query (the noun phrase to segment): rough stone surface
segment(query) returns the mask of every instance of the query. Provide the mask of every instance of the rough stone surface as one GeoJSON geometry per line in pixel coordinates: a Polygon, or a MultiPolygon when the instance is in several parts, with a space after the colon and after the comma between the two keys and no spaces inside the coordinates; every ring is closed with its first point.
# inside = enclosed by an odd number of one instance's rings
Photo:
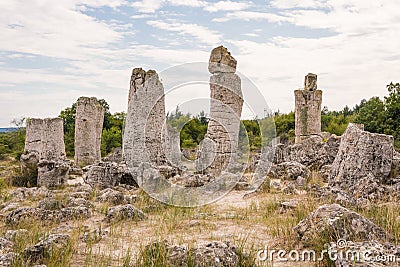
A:
{"type": "Polygon", "coordinates": [[[311,213],[294,228],[303,244],[307,245],[317,238],[327,234],[332,238],[350,240],[365,240],[363,241],[374,240],[384,242],[392,240],[392,237],[381,228],[366,218],[337,204],[326,204],[321,206],[311,213]]]}
{"type": "Polygon", "coordinates": [[[114,148],[111,154],[103,158],[102,161],[107,162],[123,163],[123,157],[122,148],[114,148]]]}
{"type": "Polygon", "coordinates": [[[178,266],[182,267],[186,266],[203,267],[207,266],[214,267],[230,267],[239,266],[239,257],[236,252],[236,248],[228,242],[213,241],[189,250],[184,246],[173,245],[166,241],[157,241],[146,246],[143,257],[154,257],[159,253],[163,253],[169,266],[178,266]]]}
{"type": "Polygon", "coordinates": [[[16,259],[18,255],[16,253],[11,252],[4,254],[0,254],[0,266],[4,266],[4,267],[8,266],[12,266],[11,265],[15,259],[16,259]]]}
{"type": "MultiPolygon", "coordinates": [[[[197,171],[201,172],[203,171],[218,176],[224,170],[235,164],[236,155],[238,148],[240,121],[243,103],[243,97],[241,87],[241,78],[233,72],[213,71],[209,70],[213,74],[210,79],[211,100],[210,107],[210,118],[206,135],[200,146],[198,159],[196,162],[197,171]]],[[[217,48],[217,51],[221,51],[225,54],[220,58],[232,58],[226,48],[217,48]]],[[[221,53],[213,51],[210,58],[210,69],[212,69],[212,62],[214,62],[214,53],[221,53]]],[[[220,63],[229,63],[224,60],[220,63]]]]}
{"type": "Polygon", "coordinates": [[[153,70],[146,71],[141,68],[135,68],[132,72],[128,103],[128,109],[125,124],[125,128],[123,140],[123,153],[126,161],[129,167],[139,167],[141,163],[151,163],[157,166],[165,164],[165,154],[162,148],[162,131],[165,121],[165,110],[164,89],[157,73],[153,70]]]}
{"type": "Polygon", "coordinates": [[[46,238],[35,245],[27,248],[22,252],[23,258],[31,263],[43,263],[43,260],[51,257],[52,253],[62,253],[68,246],[70,242],[70,236],[63,234],[52,234],[46,238]]]}
{"type": "Polygon", "coordinates": [[[163,148],[165,152],[166,159],[169,165],[171,165],[175,167],[181,167],[181,155],[182,153],[180,149],[180,132],[176,129],[170,126],[171,125],[166,125],[168,126],[164,128],[163,141],[163,148]]]}
{"type": "Polygon", "coordinates": [[[37,182],[38,186],[44,186],[48,188],[52,188],[60,185],[64,185],[68,178],[69,170],[70,166],[67,161],[59,161],[61,160],[55,161],[41,160],[38,164],[38,175],[37,182]]]}
{"type": "Polygon", "coordinates": [[[104,118],[104,108],[101,106],[96,98],[81,97],[77,100],[75,126],[75,164],[81,167],[97,163],[101,160],[101,150],[100,152],[102,130],[104,118]]]}
{"type": "Polygon", "coordinates": [[[296,143],[300,143],[303,139],[308,137],[311,135],[321,135],[321,114],[322,94],[322,90],[317,90],[317,75],[313,74],[308,74],[305,78],[305,86],[303,90],[295,90],[295,127],[296,143]]]}
{"type": "Polygon", "coordinates": [[[388,135],[370,133],[362,130],[353,124],[350,124],[342,136],[338,153],[332,165],[329,181],[330,185],[337,185],[343,189],[347,189],[358,183],[360,179],[372,174],[378,184],[386,182],[392,168],[393,150],[393,137],[388,135]]]}
{"type": "Polygon", "coordinates": [[[5,219],[6,224],[11,225],[17,225],[22,222],[28,222],[32,220],[39,220],[45,222],[61,222],[68,221],[76,219],[85,219],[91,217],[91,210],[86,207],[78,206],[80,207],[69,207],[58,209],[46,209],[26,207],[21,207],[8,213],[5,219]]]}
{"type": "Polygon", "coordinates": [[[113,222],[127,219],[134,220],[142,220],[146,217],[144,213],[140,210],[130,204],[125,204],[127,205],[122,205],[111,207],[108,209],[107,213],[106,218],[108,222],[113,222]]]}
{"type": "Polygon", "coordinates": [[[85,167],[84,170],[83,178],[86,183],[93,187],[103,188],[107,188],[119,185],[120,183],[129,184],[134,186],[137,185],[132,175],[125,164],[120,164],[113,162],[101,162],[96,165],[93,165],[85,167]]]}
{"type": "Polygon", "coordinates": [[[63,119],[59,118],[53,118],[51,119],[29,119],[27,122],[26,132],[25,151],[20,160],[22,173],[25,177],[30,176],[37,176],[37,182],[38,186],[46,186],[51,187],[61,185],[66,181],[69,169],[69,163],[67,165],[64,141],[63,123],[63,119]]]}
{"type": "Polygon", "coordinates": [[[330,165],[333,163],[338,152],[341,138],[335,135],[331,135],[325,142],[321,137],[317,136],[311,136],[305,139],[301,143],[290,145],[283,149],[283,157],[284,161],[289,162],[298,162],[312,169],[319,169],[325,165],[330,165]]]}
{"type": "Polygon", "coordinates": [[[210,56],[209,63],[209,72],[213,74],[221,72],[224,73],[235,73],[236,69],[237,63],[236,59],[232,57],[229,51],[225,47],[221,46],[218,47],[213,49],[210,56]]]}
{"type": "Polygon", "coordinates": [[[66,155],[65,150],[64,140],[63,123],[63,118],[32,119],[27,119],[26,131],[25,152],[38,152],[39,160],[43,159],[48,160],[56,160],[65,159],[66,155]]]}
{"type": "Polygon", "coordinates": [[[268,175],[272,178],[274,178],[286,180],[295,180],[299,178],[297,177],[302,177],[306,179],[308,179],[311,177],[311,173],[309,169],[305,166],[300,163],[296,162],[285,162],[280,164],[271,166],[271,167],[270,171],[268,175]]]}
{"type": "Polygon", "coordinates": [[[338,247],[337,243],[333,242],[328,245],[332,251],[344,251],[342,252],[350,251],[355,252],[361,257],[356,257],[352,259],[351,257],[338,257],[334,262],[336,267],[372,267],[395,266],[399,266],[400,251],[400,247],[394,245],[390,243],[381,243],[374,240],[369,241],[361,242],[347,242],[345,248],[338,247]],[[368,250],[367,259],[363,258],[364,254],[368,250]],[[372,259],[381,259],[381,261],[375,261],[372,259]]]}
{"type": "Polygon", "coordinates": [[[100,195],[96,200],[101,202],[105,202],[109,203],[113,205],[118,205],[123,203],[124,201],[124,196],[122,192],[117,191],[110,188],[108,188],[103,190],[98,194],[100,195]]]}

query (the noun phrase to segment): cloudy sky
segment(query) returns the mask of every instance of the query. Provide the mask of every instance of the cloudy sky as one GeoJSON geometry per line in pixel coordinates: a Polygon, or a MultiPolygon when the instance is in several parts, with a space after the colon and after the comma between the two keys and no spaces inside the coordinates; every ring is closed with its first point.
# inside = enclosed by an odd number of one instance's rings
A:
{"type": "MultiPolygon", "coordinates": [[[[12,118],[27,117],[56,117],[62,109],[70,105],[81,95],[107,99],[113,112],[126,110],[131,68],[138,67],[157,70],[163,80],[163,70],[179,64],[190,62],[207,62],[211,48],[222,44],[227,47],[238,61],[238,71],[254,82],[272,109],[284,112],[293,110],[294,101],[293,90],[302,87],[305,74],[312,72],[319,75],[318,86],[324,90],[324,104],[332,110],[340,109],[346,105],[353,106],[361,100],[375,95],[382,96],[386,94],[386,84],[400,79],[400,0],[281,0],[257,1],[147,0],[137,1],[125,0],[14,0],[0,2],[0,127],[8,127],[12,118]]],[[[169,108],[177,103],[184,103],[183,94],[174,94],[168,101],[169,108]]]]}

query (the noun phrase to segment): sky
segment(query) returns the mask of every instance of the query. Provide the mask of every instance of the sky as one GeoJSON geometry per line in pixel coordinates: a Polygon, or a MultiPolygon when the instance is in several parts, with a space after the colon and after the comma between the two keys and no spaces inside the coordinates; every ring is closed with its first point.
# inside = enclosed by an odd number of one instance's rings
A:
{"type": "MultiPolygon", "coordinates": [[[[196,62],[206,63],[213,48],[220,45],[226,46],[238,62],[237,71],[244,77],[252,82],[254,86],[241,85],[244,93],[258,89],[272,111],[288,112],[294,109],[294,90],[303,87],[304,77],[309,71],[318,75],[318,87],[323,90],[323,105],[332,110],[342,109],[346,105],[352,107],[363,99],[368,99],[373,96],[385,97],[387,83],[400,81],[400,0],[282,0],[258,1],[146,0],[137,1],[125,0],[15,0],[9,1],[1,0],[0,8],[0,127],[9,127],[12,119],[24,117],[57,117],[60,111],[73,103],[81,96],[93,96],[104,99],[109,103],[112,112],[126,111],[130,76],[133,68],[155,69],[165,85],[169,83],[168,69],[175,69],[182,64],[196,62]]],[[[208,97],[209,91],[206,84],[199,87],[183,86],[180,93],[167,94],[167,110],[171,110],[178,104],[185,106],[189,98],[208,97]]],[[[205,79],[210,75],[204,67],[205,79]]],[[[176,74],[185,76],[185,71],[176,74]]]]}

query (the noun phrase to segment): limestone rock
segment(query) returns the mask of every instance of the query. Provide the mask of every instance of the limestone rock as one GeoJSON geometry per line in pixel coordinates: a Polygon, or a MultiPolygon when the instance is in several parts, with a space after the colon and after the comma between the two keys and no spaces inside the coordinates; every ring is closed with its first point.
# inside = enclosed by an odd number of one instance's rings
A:
{"type": "Polygon", "coordinates": [[[354,259],[343,257],[338,257],[334,262],[336,267],[375,267],[392,266],[396,266],[396,258],[399,259],[400,253],[400,248],[390,243],[381,243],[374,240],[369,241],[361,242],[347,242],[345,248],[338,247],[337,243],[333,242],[328,245],[332,251],[344,251],[342,252],[350,251],[357,254],[355,255],[360,255],[359,259],[356,258],[354,259]],[[368,251],[367,258],[363,258],[365,251],[368,251]],[[383,259],[380,261],[375,261],[372,259],[383,259]]]}
{"type": "MultiPolygon", "coordinates": [[[[31,178],[31,179],[33,183],[31,186],[37,185],[38,167],[39,157],[39,153],[37,152],[25,152],[25,153],[21,155],[20,160],[21,170],[22,176],[27,178],[31,178]]],[[[17,183],[19,182],[17,180],[16,185],[22,185],[22,181],[20,181],[21,184],[17,183]]]]}
{"type": "Polygon", "coordinates": [[[199,150],[198,157],[196,161],[196,168],[198,172],[204,172],[209,173],[215,176],[219,176],[221,171],[228,170],[235,165],[238,151],[240,120],[243,103],[243,97],[241,87],[241,80],[239,76],[234,73],[235,69],[228,71],[224,68],[219,68],[222,63],[229,65],[236,66],[236,62],[224,47],[217,47],[211,54],[209,70],[213,74],[210,78],[211,103],[210,108],[210,118],[207,131],[199,150]]]}
{"type": "Polygon", "coordinates": [[[317,238],[327,234],[332,238],[351,240],[362,240],[366,241],[371,240],[375,240],[383,242],[394,239],[381,228],[366,218],[337,204],[326,204],[321,206],[311,213],[294,228],[303,244],[308,245],[317,238]]]}
{"type": "Polygon", "coordinates": [[[394,147],[393,149],[393,137],[388,135],[370,133],[359,129],[356,125],[350,123],[345,132],[342,136],[339,150],[331,169],[329,185],[337,185],[344,189],[346,189],[358,183],[359,179],[372,174],[378,184],[385,183],[391,171],[394,147]]]}
{"type": "Polygon", "coordinates": [[[22,252],[23,258],[31,263],[43,263],[43,260],[51,257],[52,253],[65,253],[64,250],[69,246],[70,242],[70,236],[63,234],[52,234],[35,245],[27,248],[22,252]]]}
{"type": "Polygon", "coordinates": [[[5,222],[9,225],[17,225],[23,222],[28,222],[32,220],[38,220],[44,222],[60,222],[69,221],[75,219],[85,219],[91,217],[91,210],[86,207],[80,206],[78,207],[68,207],[59,209],[59,207],[55,207],[54,209],[48,209],[25,207],[21,207],[17,209],[12,211],[6,215],[5,222]]]}
{"type": "Polygon", "coordinates": [[[111,207],[108,209],[107,213],[106,218],[108,222],[113,222],[127,219],[134,220],[142,220],[146,217],[144,213],[140,210],[130,204],[125,204],[127,205],[122,205],[111,207]]]}
{"type": "Polygon", "coordinates": [[[25,237],[28,233],[28,230],[24,229],[19,229],[17,230],[7,230],[6,235],[5,233],[5,238],[10,241],[13,242],[14,242],[18,239],[25,237]]]}
{"type": "Polygon", "coordinates": [[[27,120],[26,131],[25,152],[34,152],[38,153],[39,159],[53,160],[57,161],[66,157],[64,141],[63,122],[63,118],[34,119],[32,118],[27,120]]]}
{"type": "Polygon", "coordinates": [[[300,143],[303,139],[313,135],[321,136],[321,114],[322,92],[321,90],[317,90],[317,75],[313,74],[308,74],[305,79],[305,83],[304,90],[295,90],[295,127],[296,143],[300,143]]]}
{"type": "Polygon", "coordinates": [[[126,117],[124,134],[123,139],[123,152],[126,162],[130,168],[135,167],[139,167],[141,163],[151,163],[157,166],[165,164],[165,154],[162,147],[162,131],[165,121],[165,109],[164,90],[163,85],[159,79],[158,74],[153,70],[146,71],[141,68],[135,68],[132,72],[128,102],[128,109],[126,117]]]}
{"type": "Polygon", "coordinates": [[[84,168],[84,173],[83,178],[86,183],[93,187],[98,187],[102,189],[116,186],[122,183],[126,183],[132,185],[136,185],[136,182],[132,176],[126,165],[113,162],[101,162],[95,165],[88,166],[84,168]]]}
{"type": "Polygon", "coordinates": [[[319,169],[325,165],[331,165],[335,159],[336,155],[338,152],[341,138],[335,135],[331,135],[327,141],[323,142],[322,138],[318,136],[311,136],[305,139],[300,143],[292,145],[287,146],[284,150],[284,161],[298,162],[310,168],[315,169],[319,169]]]}
{"type": "Polygon", "coordinates": [[[194,261],[194,266],[211,266],[215,267],[230,266],[239,266],[239,258],[236,252],[236,248],[228,242],[213,241],[209,243],[204,246],[199,247],[190,251],[190,259],[194,261]]]}
{"type": "Polygon", "coordinates": [[[65,161],[60,160],[56,161],[40,160],[38,164],[38,171],[37,186],[44,186],[50,188],[56,187],[62,185],[67,181],[69,172],[69,163],[65,161]]]}
{"type": "Polygon", "coordinates": [[[0,254],[5,254],[9,252],[13,249],[14,245],[14,243],[4,238],[0,238],[0,254]]]}
{"type": "Polygon", "coordinates": [[[97,163],[101,160],[101,153],[100,149],[102,132],[104,117],[104,108],[100,104],[96,98],[80,97],[77,101],[76,111],[75,126],[75,165],[82,167],[85,166],[97,163]]]}
{"type": "Polygon", "coordinates": [[[233,246],[228,242],[213,241],[189,250],[184,246],[173,245],[166,241],[158,241],[148,245],[147,245],[141,257],[151,258],[162,253],[162,256],[165,260],[164,265],[173,266],[178,266],[185,267],[183,266],[205,267],[203,266],[218,267],[228,266],[230,267],[239,266],[239,257],[234,246],[233,246]]]}
{"type": "Polygon", "coordinates": [[[8,266],[12,266],[11,265],[17,257],[18,255],[18,254],[11,252],[4,254],[0,254],[0,266],[4,266],[4,267],[8,266]]]}
{"type": "Polygon", "coordinates": [[[237,63],[236,59],[232,56],[228,49],[222,46],[213,49],[210,56],[209,62],[209,66],[208,68],[210,73],[214,74],[219,72],[226,73],[235,73],[236,69],[237,63]]]}
{"type": "Polygon", "coordinates": [[[273,178],[287,180],[295,180],[299,177],[303,177],[307,180],[311,177],[311,173],[309,169],[305,166],[300,163],[296,162],[285,162],[280,164],[271,166],[271,167],[269,174],[267,175],[273,178]]]}
{"type": "Polygon", "coordinates": [[[116,205],[123,204],[124,200],[124,196],[122,192],[117,191],[110,188],[109,188],[102,190],[99,194],[100,196],[96,198],[97,201],[111,203],[109,204],[116,205]]]}
{"type": "Polygon", "coordinates": [[[114,148],[111,154],[110,154],[102,159],[103,162],[109,162],[122,163],[123,161],[123,159],[122,148],[114,148]]]}

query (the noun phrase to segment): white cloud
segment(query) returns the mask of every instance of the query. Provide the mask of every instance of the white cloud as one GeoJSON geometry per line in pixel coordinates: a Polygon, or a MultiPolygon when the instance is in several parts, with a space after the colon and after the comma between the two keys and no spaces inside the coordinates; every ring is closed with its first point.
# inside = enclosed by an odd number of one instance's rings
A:
{"type": "Polygon", "coordinates": [[[167,0],[143,0],[141,1],[137,1],[132,3],[131,6],[136,8],[139,12],[146,13],[153,13],[160,9],[166,1],[167,0]]]}
{"type": "Polygon", "coordinates": [[[195,24],[190,24],[192,23],[187,24],[178,22],[173,22],[169,23],[161,21],[148,21],[147,24],[159,29],[172,32],[176,32],[180,35],[187,35],[191,36],[195,38],[199,41],[206,44],[213,45],[218,44],[220,41],[222,36],[218,32],[210,30],[203,26],[195,24]]]}
{"type": "Polygon", "coordinates": [[[273,0],[269,2],[272,7],[273,7],[281,9],[304,8],[317,8],[326,7],[327,5],[328,0],[273,0]]]}
{"type": "Polygon", "coordinates": [[[220,18],[216,18],[212,20],[215,22],[224,22],[232,20],[241,20],[245,21],[258,20],[265,20],[269,22],[276,23],[282,22],[284,21],[288,21],[289,19],[290,18],[286,17],[272,13],[259,12],[251,11],[237,11],[235,12],[231,12],[220,18]]]}
{"type": "Polygon", "coordinates": [[[251,5],[251,3],[247,2],[243,2],[225,1],[218,1],[220,2],[210,3],[204,7],[204,10],[210,12],[229,11],[236,11],[243,10],[250,7],[251,5]]]}

